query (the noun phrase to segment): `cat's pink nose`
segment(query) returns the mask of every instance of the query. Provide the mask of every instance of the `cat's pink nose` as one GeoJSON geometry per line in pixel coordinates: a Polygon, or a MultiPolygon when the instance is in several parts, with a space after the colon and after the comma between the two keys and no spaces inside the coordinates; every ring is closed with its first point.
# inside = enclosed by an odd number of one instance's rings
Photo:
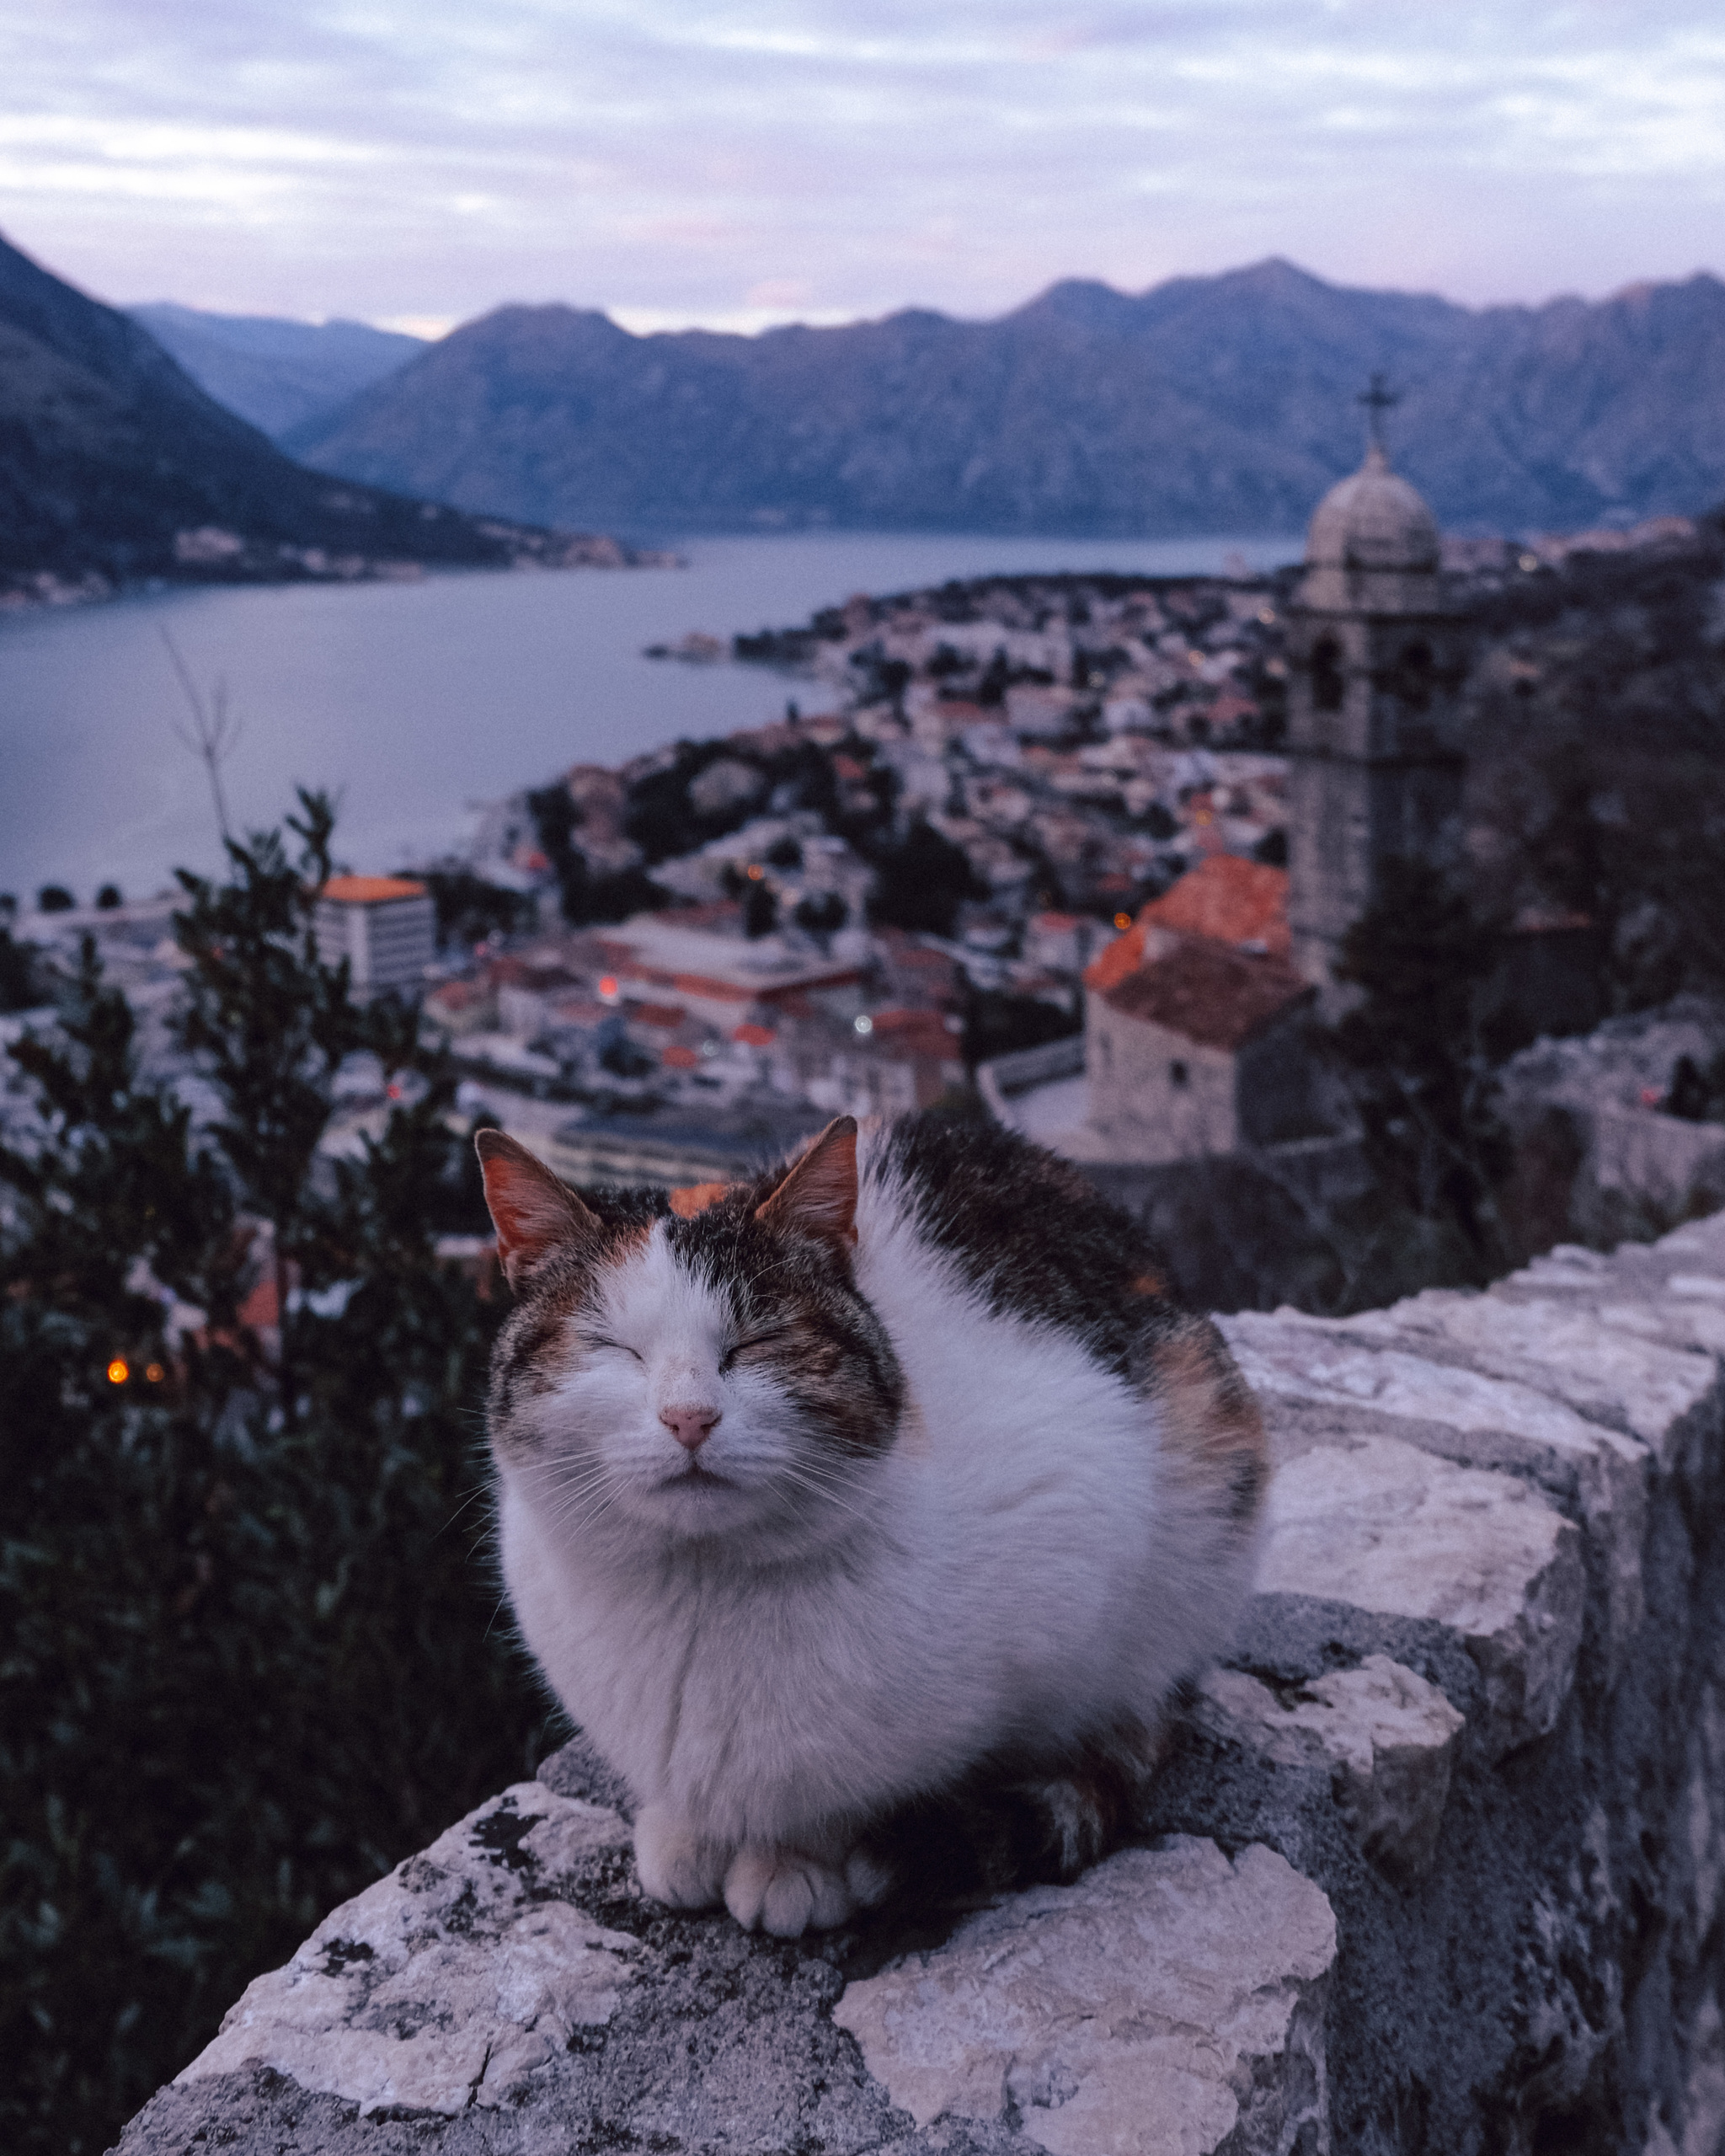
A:
{"type": "Polygon", "coordinates": [[[678,1443],[694,1454],[705,1442],[721,1418],[722,1410],[708,1406],[693,1407],[669,1407],[660,1410],[660,1420],[670,1431],[678,1443]]]}

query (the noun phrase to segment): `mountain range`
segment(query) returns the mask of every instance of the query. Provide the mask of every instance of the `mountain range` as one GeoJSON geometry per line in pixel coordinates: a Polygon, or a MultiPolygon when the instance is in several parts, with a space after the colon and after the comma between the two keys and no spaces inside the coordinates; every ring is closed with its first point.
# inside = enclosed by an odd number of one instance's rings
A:
{"type": "Polygon", "coordinates": [[[151,576],[264,577],[354,574],[388,561],[503,565],[521,559],[563,560],[578,543],[307,470],[197,386],[141,324],[75,290],[0,238],[0,587],[28,586],[32,579],[97,579],[108,585],[151,576]]]}
{"type": "Polygon", "coordinates": [[[1132,297],[1098,282],[1063,281],[1003,318],[974,323],[921,309],[839,327],[788,326],[750,337],[697,331],[633,335],[601,313],[558,306],[505,306],[427,347],[338,409],[289,429],[283,443],[319,470],[520,519],[659,532],[809,525],[1130,536],[1293,532],[1360,452],[1356,396],[1373,372],[1386,372],[1403,399],[1390,428],[1394,457],[1450,529],[1514,532],[1703,511],[1725,495],[1725,285],[1712,276],[1626,290],[1605,301],[1471,309],[1432,297],[1342,288],[1277,259],[1221,276],[1176,279],[1132,297]]]}
{"type": "Polygon", "coordinates": [[[124,311],[148,331],[207,393],[273,438],[294,426],[323,420],[375,381],[401,366],[425,347],[421,339],[341,318],[316,324],[285,318],[209,313],[166,301],[129,307],[124,311]]]}

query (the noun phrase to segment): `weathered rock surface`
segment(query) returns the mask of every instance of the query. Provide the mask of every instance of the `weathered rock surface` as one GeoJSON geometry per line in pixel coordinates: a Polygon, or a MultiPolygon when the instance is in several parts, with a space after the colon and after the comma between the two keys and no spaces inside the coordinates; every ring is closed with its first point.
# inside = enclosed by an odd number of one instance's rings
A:
{"type": "Polygon", "coordinates": [[[1483,1295],[1433,1294],[1340,1324],[1280,1313],[1225,1321],[1266,1409],[1274,1462],[1261,1589],[1226,1666],[1201,1677],[1130,1845],[1072,1886],[980,1898],[959,1866],[849,1934],[788,1945],[745,1938],[726,1918],[671,1917],[643,1899],[628,1848],[624,1795],[579,1741],[326,1921],[288,1966],[254,1982],[208,2048],[131,2123],[123,2156],[482,2156],[589,2149],[969,2156],[1128,2151],[1538,2156],[1555,2149],[1696,2156],[1725,2152],[1725,1215],[1610,1255],[1562,1248],[1483,1295]]]}
{"type": "Polygon", "coordinates": [[[622,1988],[641,1974],[642,1945],[554,1896],[585,1858],[626,1853],[631,1830],[617,1812],[562,1797],[537,1782],[509,1789],[325,1920],[286,1966],[254,1981],[211,2044],[177,2077],[178,2087],[257,2066],[356,2104],[362,2116],[387,2106],[449,2114],[505,2101],[527,2078],[611,2022],[622,1988]]]}
{"type": "Polygon", "coordinates": [[[1210,1841],[1176,1836],[1158,1850],[1124,1850],[1071,1887],[1040,1886],[967,1921],[943,1947],[848,1987],[834,2019],[858,2038],[867,2065],[919,2126],[950,2117],[1014,2123],[1053,2156],[1177,2156],[1187,2150],[1283,2151],[1325,2130],[1324,1995],[1336,1949],[1335,1920],[1325,1896],[1269,1849],[1252,1845],[1232,1863],[1210,1841]]]}
{"type": "Polygon", "coordinates": [[[1447,1801],[1456,1744],[1466,1721],[1438,1687],[1383,1655],[1370,1655],[1355,1669],[1334,1671],[1283,1697],[1244,1672],[1223,1667],[1207,1672],[1199,1683],[1192,1718],[1206,1733],[1255,1752],[1274,1765],[1322,1769],[1332,1774],[1338,1797],[1368,1854],[1394,1870],[1414,1874],[1429,1868],[1447,1801]]]}
{"type": "MultiPolygon", "coordinates": [[[[1283,1410],[1275,1419],[1279,1458],[1286,1462],[1303,1443],[1386,1434],[1468,1467],[1503,1469],[1537,1484],[1569,1507],[1584,1524],[1606,1575],[1608,1629],[1613,1652],[1642,1621],[1647,1447],[1642,1441],[1583,1413],[1536,1382],[1540,1372],[1523,1356],[1510,1372],[1487,1375],[1465,1363],[1453,1339],[1441,1329],[1439,1310],[1464,1331],[1470,1321],[1450,1306],[1486,1308],[1486,1319],[1472,1318],[1474,1330],[1483,1333],[1498,1310],[1515,1327],[1522,1313],[1491,1297],[1426,1296],[1365,1319],[1325,1326],[1287,1312],[1269,1319],[1249,1313],[1225,1320],[1224,1328],[1250,1382],[1283,1410]]],[[[1474,1486],[1475,1495],[1497,1489],[1506,1504],[1517,1502],[1502,1479],[1474,1486]]],[[[1679,1411],[1685,1411],[1700,1394],[1682,1394],[1679,1411]]],[[[1711,1364],[1705,1364],[1701,1392],[1711,1381],[1711,1364]]],[[[1645,1344],[1630,1340],[1631,1360],[1645,1344]]]]}
{"type": "Polygon", "coordinates": [[[1526,1485],[1507,1477],[1461,1469],[1391,1438],[1368,1438],[1349,1446],[1316,1447],[1281,1464],[1272,1484],[1260,1579],[1262,1591],[1343,1600],[1365,1611],[1439,1624],[1461,1638],[1486,1682],[1483,1741],[1495,1756],[1550,1731],[1567,1699],[1582,1635],[1584,1585],[1578,1532],[1526,1485]]]}

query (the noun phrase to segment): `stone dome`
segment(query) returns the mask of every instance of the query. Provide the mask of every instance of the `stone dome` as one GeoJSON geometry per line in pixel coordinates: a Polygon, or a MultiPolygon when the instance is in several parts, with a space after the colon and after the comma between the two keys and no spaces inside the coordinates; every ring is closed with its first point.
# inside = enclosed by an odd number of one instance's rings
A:
{"type": "Polygon", "coordinates": [[[1392,470],[1381,445],[1372,444],[1360,468],[1331,489],[1311,516],[1305,558],[1310,567],[1386,572],[1427,572],[1437,570],[1440,557],[1439,531],[1431,511],[1416,489],[1392,470]]]}

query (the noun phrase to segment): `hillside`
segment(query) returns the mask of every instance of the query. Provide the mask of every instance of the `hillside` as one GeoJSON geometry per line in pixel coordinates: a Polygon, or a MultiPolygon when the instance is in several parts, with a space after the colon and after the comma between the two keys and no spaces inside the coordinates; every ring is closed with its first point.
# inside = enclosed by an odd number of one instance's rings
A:
{"type": "Polygon", "coordinates": [[[501,566],[519,559],[563,560],[593,543],[474,518],[450,508],[330,479],[296,464],[262,434],[209,398],[138,323],[77,292],[0,238],[0,594],[40,580],[99,580],[92,589],[147,576],[247,578],[359,574],[390,561],[501,566]]]}
{"type": "Polygon", "coordinates": [[[1632,289],[1604,302],[1471,310],[1434,297],[1346,290],[1271,260],[1224,276],[1172,280],[1135,298],[1098,283],[1062,283],[1002,319],[975,324],[921,310],[833,329],[791,327],[751,338],[695,331],[635,337],[594,312],[508,306],[457,331],[324,421],[294,431],[288,445],[319,468],[499,514],[671,530],[806,524],[1132,535],[1298,531],[1322,490],[1358,460],[1357,390],[1380,368],[1405,393],[1393,426],[1398,462],[1454,529],[1562,528],[1707,507],[1725,495],[1725,286],[1711,276],[1632,289]]]}
{"type": "Polygon", "coordinates": [[[360,391],[423,350],[424,340],[343,319],[318,324],[275,318],[218,314],[162,301],[126,309],[211,397],[275,439],[294,425],[325,420],[360,391]]]}

